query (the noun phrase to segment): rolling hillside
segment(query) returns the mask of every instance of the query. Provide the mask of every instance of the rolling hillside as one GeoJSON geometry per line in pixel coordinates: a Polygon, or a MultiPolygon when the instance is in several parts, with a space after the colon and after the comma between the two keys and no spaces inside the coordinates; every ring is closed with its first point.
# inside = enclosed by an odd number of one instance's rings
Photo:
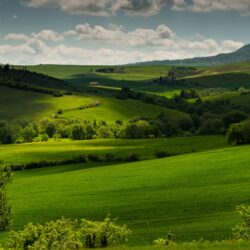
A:
{"type": "MultiPolygon", "coordinates": [[[[18,229],[28,222],[43,222],[63,216],[80,218],[101,219],[110,213],[114,217],[119,217],[119,221],[128,225],[133,231],[129,245],[148,245],[156,238],[164,237],[169,230],[174,232],[177,242],[190,241],[202,238],[216,240],[230,237],[231,228],[239,219],[235,210],[235,206],[249,202],[249,178],[250,146],[228,147],[225,136],[186,136],[191,131],[185,131],[183,137],[167,139],[149,139],[135,140],[105,139],[78,141],[66,139],[51,139],[47,142],[6,145],[0,145],[0,159],[7,163],[25,163],[66,159],[80,155],[94,154],[98,156],[109,154],[122,157],[135,153],[140,155],[142,161],[134,163],[111,162],[92,162],[16,172],[14,179],[8,190],[15,214],[13,229],[18,229]],[[163,151],[175,156],[154,160],[156,151],[163,151]]],[[[183,117],[187,114],[155,105],[147,104],[135,99],[118,99],[113,97],[113,93],[124,86],[140,91],[171,97],[180,92],[189,81],[203,83],[199,90],[213,88],[227,88],[226,92],[212,97],[204,97],[209,100],[228,99],[235,104],[244,105],[248,103],[249,95],[241,95],[235,88],[241,86],[249,87],[250,63],[240,63],[239,64],[207,67],[197,67],[190,74],[180,75],[179,79],[186,78],[180,86],[180,81],[163,85],[153,84],[153,79],[157,79],[171,69],[167,66],[127,66],[123,74],[110,74],[90,72],[93,67],[44,65],[29,68],[35,71],[40,71],[65,80],[82,92],[55,97],[51,94],[46,94],[0,86],[0,119],[10,120],[15,119],[24,119],[37,120],[46,118],[61,119],[103,120],[112,124],[117,120],[127,121],[140,116],[153,118],[163,111],[170,117],[183,117]],[[82,109],[82,106],[98,102],[99,105],[82,109]],[[106,88],[106,92],[98,92],[98,88],[106,88]],[[90,82],[98,80],[98,87],[90,82]],[[86,87],[91,90],[86,92],[86,87]]],[[[6,242],[7,233],[1,235],[1,241],[6,242]]]]}
{"type": "Polygon", "coordinates": [[[38,222],[44,222],[62,215],[73,217],[84,217],[94,219],[101,219],[109,213],[114,217],[119,217],[119,221],[127,224],[134,231],[130,239],[130,244],[144,244],[151,243],[153,239],[163,236],[170,230],[174,232],[178,241],[198,239],[202,237],[206,239],[221,239],[230,235],[230,229],[239,219],[235,211],[235,206],[241,204],[249,202],[249,164],[250,158],[249,154],[250,146],[244,146],[184,155],[163,159],[144,161],[135,163],[107,166],[100,168],[93,168],[81,169],[70,166],[31,170],[16,173],[13,184],[9,188],[9,193],[15,213],[14,224],[12,228],[16,229],[31,221],[38,222]]]}
{"type": "Polygon", "coordinates": [[[89,95],[88,96],[82,95],[73,95],[58,97],[53,97],[52,95],[30,92],[32,91],[27,91],[12,89],[0,86],[0,119],[6,120],[19,119],[28,119],[32,120],[37,119],[42,119],[51,117],[57,114],[58,110],[63,110],[63,113],[57,117],[87,120],[93,121],[94,120],[104,120],[108,122],[114,122],[117,120],[127,121],[135,117],[146,116],[154,118],[158,113],[165,112],[171,116],[177,117],[185,115],[183,113],[168,109],[159,107],[152,105],[143,103],[139,101],[129,100],[120,100],[113,98],[108,98],[89,95]],[[79,107],[99,101],[100,106],[82,110],[79,109],[79,107]]]}

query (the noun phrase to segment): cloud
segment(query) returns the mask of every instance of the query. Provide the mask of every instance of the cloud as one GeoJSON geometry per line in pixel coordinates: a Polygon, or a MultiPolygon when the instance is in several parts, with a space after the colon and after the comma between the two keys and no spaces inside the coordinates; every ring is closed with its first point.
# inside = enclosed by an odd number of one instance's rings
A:
{"type": "Polygon", "coordinates": [[[44,41],[59,42],[64,40],[64,35],[59,33],[52,30],[42,30],[42,31],[28,35],[21,33],[10,33],[4,36],[4,40],[9,41],[11,40],[16,41],[23,41],[25,42],[37,40],[38,41],[44,41]]]}
{"type": "Polygon", "coordinates": [[[219,53],[226,53],[234,51],[245,44],[238,41],[229,40],[217,41],[213,39],[204,37],[200,34],[196,35],[191,38],[185,38],[179,37],[166,25],[158,25],[155,29],[143,28],[138,28],[131,31],[125,31],[123,27],[117,26],[112,24],[106,27],[100,25],[92,26],[86,23],[77,25],[74,29],[61,33],[51,30],[45,30],[27,35],[25,34],[16,34],[12,33],[5,35],[3,40],[8,44],[0,44],[0,54],[1,62],[9,62],[13,64],[40,64],[38,63],[48,64],[52,63],[59,64],[124,64],[134,62],[153,60],[178,59],[215,55],[219,53]],[[17,41],[20,45],[10,45],[8,41],[17,41]],[[86,49],[87,47],[92,49],[86,49]]]}
{"type": "Polygon", "coordinates": [[[68,12],[72,14],[82,15],[97,16],[108,16],[116,14],[120,11],[124,12],[127,15],[136,15],[149,16],[157,14],[165,5],[172,6],[176,4],[180,5],[185,0],[26,0],[22,2],[27,6],[37,8],[41,7],[46,8],[58,8],[64,11],[68,12]]]}
{"type": "Polygon", "coordinates": [[[64,32],[64,35],[69,36],[75,36],[79,40],[90,40],[94,42],[103,41],[107,42],[112,43],[116,42],[118,44],[132,46],[165,46],[170,44],[168,43],[172,43],[171,39],[175,36],[174,32],[167,26],[162,24],[156,27],[156,29],[151,29],[139,28],[132,31],[126,32],[123,29],[123,27],[113,25],[109,25],[109,27],[104,27],[99,25],[93,26],[87,23],[83,24],[77,25],[74,30],[64,32]]]}
{"type": "Polygon", "coordinates": [[[46,41],[51,41],[56,42],[64,40],[64,36],[61,34],[59,34],[59,33],[52,30],[43,30],[38,33],[32,33],[32,36],[35,38],[46,41]]]}
{"type": "Polygon", "coordinates": [[[238,12],[244,14],[250,14],[250,0],[181,0],[23,0],[24,4],[29,7],[40,8],[40,7],[47,8],[58,8],[64,11],[68,12],[72,14],[82,15],[97,16],[108,16],[116,14],[121,11],[127,15],[133,15],[150,16],[158,14],[162,8],[166,7],[172,10],[179,11],[204,12],[219,11],[233,11],[238,12]]]}
{"type": "Polygon", "coordinates": [[[238,12],[244,14],[250,13],[250,1],[248,0],[236,0],[238,1],[232,0],[192,0],[192,1],[188,3],[188,0],[184,0],[184,4],[179,5],[177,4],[174,8],[175,10],[186,11],[184,10],[195,12],[202,12],[223,11],[233,11],[238,12]]]}
{"type": "Polygon", "coordinates": [[[11,34],[7,34],[4,38],[4,40],[9,41],[9,40],[22,41],[27,41],[29,38],[30,37],[26,35],[22,33],[23,34],[21,34],[9,33],[11,34]]]}

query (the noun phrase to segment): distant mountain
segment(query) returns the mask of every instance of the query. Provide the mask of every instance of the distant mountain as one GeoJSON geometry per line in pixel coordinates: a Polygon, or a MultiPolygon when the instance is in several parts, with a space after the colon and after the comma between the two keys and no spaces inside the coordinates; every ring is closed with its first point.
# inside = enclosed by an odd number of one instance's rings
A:
{"type": "Polygon", "coordinates": [[[199,57],[190,59],[174,60],[153,61],[144,62],[138,63],[135,64],[138,65],[162,65],[191,66],[211,66],[227,64],[235,63],[239,62],[250,61],[250,44],[249,44],[245,46],[234,52],[225,54],[220,54],[215,56],[207,57],[199,57]]]}

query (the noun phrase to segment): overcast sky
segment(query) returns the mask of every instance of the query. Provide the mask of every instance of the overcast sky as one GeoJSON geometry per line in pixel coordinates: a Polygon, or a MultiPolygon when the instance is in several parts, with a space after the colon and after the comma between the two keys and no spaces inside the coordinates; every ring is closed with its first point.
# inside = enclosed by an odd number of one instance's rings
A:
{"type": "Polygon", "coordinates": [[[250,35],[250,0],[110,0],[0,0],[0,63],[23,64],[118,64],[152,60],[177,59],[212,55],[234,51],[248,43],[250,35]]]}

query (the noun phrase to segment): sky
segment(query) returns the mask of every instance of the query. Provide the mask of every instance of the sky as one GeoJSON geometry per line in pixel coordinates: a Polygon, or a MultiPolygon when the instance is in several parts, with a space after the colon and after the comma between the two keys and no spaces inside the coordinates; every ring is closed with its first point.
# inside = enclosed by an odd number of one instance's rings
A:
{"type": "Polygon", "coordinates": [[[109,0],[0,0],[0,63],[6,63],[23,65],[46,64],[70,64],[93,65],[113,65],[155,60],[168,60],[207,56],[232,52],[249,43],[250,28],[250,0],[109,0]]]}

